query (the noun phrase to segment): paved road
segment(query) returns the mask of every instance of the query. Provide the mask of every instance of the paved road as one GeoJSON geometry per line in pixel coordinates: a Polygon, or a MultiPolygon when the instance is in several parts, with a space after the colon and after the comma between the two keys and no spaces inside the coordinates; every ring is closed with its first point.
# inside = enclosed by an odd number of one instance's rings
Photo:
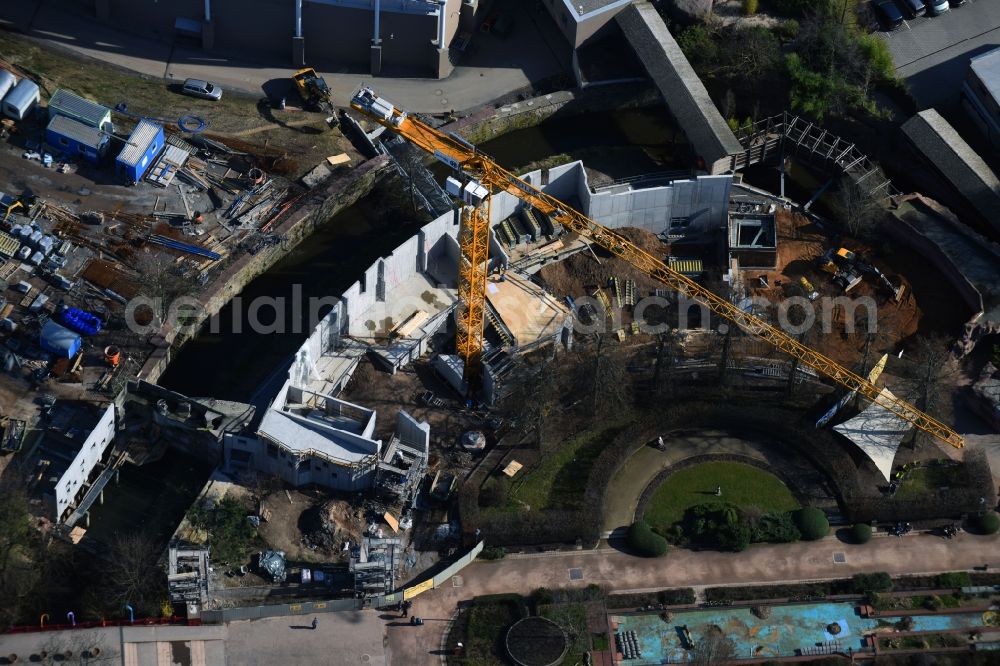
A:
{"type": "Polygon", "coordinates": [[[767,458],[753,443],[733,437],[727,433],[719,431],[705,431],[698,434],[668,437],[668,449],[663,453],[650,446],[642,447],[626,461],[609,483],[606,499],[603,531],[608,532],[633,522],[639,497],[648,484],[652,482],[661,471],[689,457],[708,453],[717,454],[735,454],[767,462],[767,458]]]}
{"type": "MultiPolygon", "coordinates": [[[[513,32],[504,40],[492,35],[476,35],[466,62],[445,80],[410,78],[372,78],[368,73],[322,70],[323,75],[332,88],[336,105],[347,106],[350,94],[363,82],[371,82],[382,95],[415,112],[428,113],[469,110],[538,81],[569,70],[569,48],[546,13],[527,11],[513,32]]],[[[237,54],[171,46],[119,31],[58,6],[36,0],[22,0],[18,2],[0,2],[0,26],[14,26],[40,40],[153,77],[180,80],[190,77],[204,78],[220,83],[224,89],[238,89],[259,95],[265,82],[279,80],[283,87],[293,69],[288,62],[262,62],[255,60],[256,54],[237,54]]]]}
{"type": "Polygon", "coordinates": [[[936,17],[922,17],[909,21],[902,27],[891,33],[881,33],[889,46],[898,74],[906,80],[921,109],[951,104],[956,101],[970,57],[1000,46],[1000,4],[994,0],[969,0],[968,4],[936,17]]]}
{"type": "Polygon", "coordinates": [[[846,577],[859,572],[887,571],[891,574],[915,574],[967,569],[989,562],[995,566],[1000,564],[995,558],[1000,546],[1000,535],[981,537],[962,534],[951,541],[927,535],[919,535],[903,538],[880,537],[865,545],[846,545],[833,536],[818,542],[754,546],[744,553],[697,552],[682,550],[671,551],[665,559],[641,559],[610,549],[509,558],[498,562],[475,562],[465,569],[454,584],[424,593],[416,598],[411,612],[425,619],[424,627],[397,626],[395,619],[387,622],[390,655],[406,655],[403,659],[389,662],[429,666],[440,663],[436,653],[440,648],[442,634],[459,601],[480,595],[507,592],[529,593],[540,587],[581,587],[594,583],[614,591],[660,589],[666,587],[764,583],[846,577]],[[582,579],[571,582],[569,572],[573,568],[581,569],[582,579]],[[843,564],[833,562],[834,553],[844,553],[847,560],[843,564]]]}
{"type": "MultiPolygon", "coordinates": [[[[76,656],[99,647],[99,655],[86,661],[92,666],[147,666],[151,664],[186,664],[190,666],[263,666],[307,664],[319,666],[351,664],[370,666],[387,666],[383,622],[375,611],[327,613],[236,622],[225,625],[181,626],[143,626],[84,629],[0,636],[0,655],[19,654],[19,663],[30,663],[39,660],[30,658],[44,651],[54,654],[70,651],[76,656]],[[315,630],[310,626],[314,616],[319,624],[315,630]]],[[[80,663],[69,658],[65,663],[80,663]]],[[[407,664],[402,658],[398,663],[407,664]]]]}

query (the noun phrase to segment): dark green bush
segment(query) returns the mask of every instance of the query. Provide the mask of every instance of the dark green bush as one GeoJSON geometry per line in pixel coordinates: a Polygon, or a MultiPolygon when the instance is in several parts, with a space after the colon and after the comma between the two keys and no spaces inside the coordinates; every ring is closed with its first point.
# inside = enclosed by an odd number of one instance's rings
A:
{"type": "Polygon", "coordinates": [[[867,543],[872,537],[872,527],[866,523],[855,523],[852,527],[850,532],[853,543],[862,544],[867,543]]]}
{"type": "Polygon", "coordinates": [[[506,551],[504,547],[500,546],[488,546],[484,547],[479,557],[486,560],[498,560],[503,559],[506,555],[506,551]]]}
{"type": "Polygon", "coordinates": [[[687,508],[683,521],[683,533],[685,540],[701,546],[736,551],[745,550],[751,541],[751,527],[736,505],[721,503],[708,503],[687,508]]]}
{"type": "Polygon", "coordinates": [[[806,507],[797,511],[793,515],[794,521],[800,532],[803,540],[811,541],[820,539],[826,536],[829,531],[829,523],[823,511],[814,507],[806,507]]]}
{"type": "Polygon", "coordinates": [[[936,584],[942,588],[957,588],[968,587],[972,585],[971,577],[968,572],[950,572],[941,574],[936,577],[936,584]]]}
{"type": "Polygon", "coordinates": [[[971,521],[972,525],[978,533],[987,535],[997,533],[1000,529],[1000,516],[995,512],[991,511],[975,516],[971,521]]]}
{"type": "Polygon", "coordinates": [[[767,542],[772,543],[788,543],[797,541],[802,537],[795,524],[790,513],[767,512],[751,523],[750,538],[753,543],[767,542]]]}
{"type": "Polygon", "coordinates": [[[853,589],[856,593],[863,594],[873,592],[885,592],[891,590],[893,586],[892,580],[888,573],[884,572],[877,572],[873,573],[862,573],[854,575],[851,580],[853,589]]]}
{"type": "Polygon", "coordinates": [[[630,526],[627,537],[627,542],[630,548],[643,557],[660,557],[666,554],[667,550],[667,541],[661,536],[653,532],[649,525],[644,521],[637,521],[630,526]]]}

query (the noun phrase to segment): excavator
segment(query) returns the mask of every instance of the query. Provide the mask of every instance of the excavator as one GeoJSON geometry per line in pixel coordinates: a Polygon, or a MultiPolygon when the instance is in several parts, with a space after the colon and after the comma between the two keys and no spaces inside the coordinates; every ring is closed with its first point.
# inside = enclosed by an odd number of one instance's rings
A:
{"type": "Polygon", "coordinates": [[[308,109],[319,111],[331,114],[335,111],[331,97],[331,92],[324,78],[318,74],[314,68],[306,67],[295,72],[292,77],[298,92],[308,109]]]}
{"type": "Polygon", "coordinates": [[[565,229],[619,257],[640,271],[686,297],[695,300],[750,335],[766,342],[845,388],[854,391],[921,430],[956,448],[964,447],[964,438],[946,425],[839,364],[668,266],[665,262],[640,248],[621,235],[607,228],[506,170],[457,134],[441,132],[380,96],[370,87],[361,86],[352,97],[351,108],[401,136],[453,169],[463,180],[448,177],[445,190],[464,203],[458,237],[460,247],[456,349],[465,364],[465,380],[471,388],[482,375],[481,359],[484,343],[484,319],[490,220],[490,198],[493,193],[507,192],[551,218],[565,229]]]}

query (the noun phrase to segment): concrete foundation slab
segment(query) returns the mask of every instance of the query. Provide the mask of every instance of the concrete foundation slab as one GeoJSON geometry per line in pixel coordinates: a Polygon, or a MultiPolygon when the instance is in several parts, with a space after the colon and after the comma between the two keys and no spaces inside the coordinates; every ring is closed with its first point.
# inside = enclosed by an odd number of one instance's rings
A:
{"type": "Polygon", "coordinates": [[[515,273],[507,273],[502,281],[498,279],[491,280],[487,285],[487,299],[514,337],[518,346],[524,346],[558,334],[571,314],[566,306],[539,286],[515,273]]]}

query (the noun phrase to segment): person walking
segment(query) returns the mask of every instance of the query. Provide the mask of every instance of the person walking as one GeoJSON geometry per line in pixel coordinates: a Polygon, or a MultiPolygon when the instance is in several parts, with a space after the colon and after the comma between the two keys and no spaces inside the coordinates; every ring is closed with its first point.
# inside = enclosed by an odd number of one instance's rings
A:
{"type": "Polygon", "coordinates": [[[318,620],[314,617],[312,620],[311,624],[311,628],[314,630],[316,629],[318,624],[318,620]]]}

